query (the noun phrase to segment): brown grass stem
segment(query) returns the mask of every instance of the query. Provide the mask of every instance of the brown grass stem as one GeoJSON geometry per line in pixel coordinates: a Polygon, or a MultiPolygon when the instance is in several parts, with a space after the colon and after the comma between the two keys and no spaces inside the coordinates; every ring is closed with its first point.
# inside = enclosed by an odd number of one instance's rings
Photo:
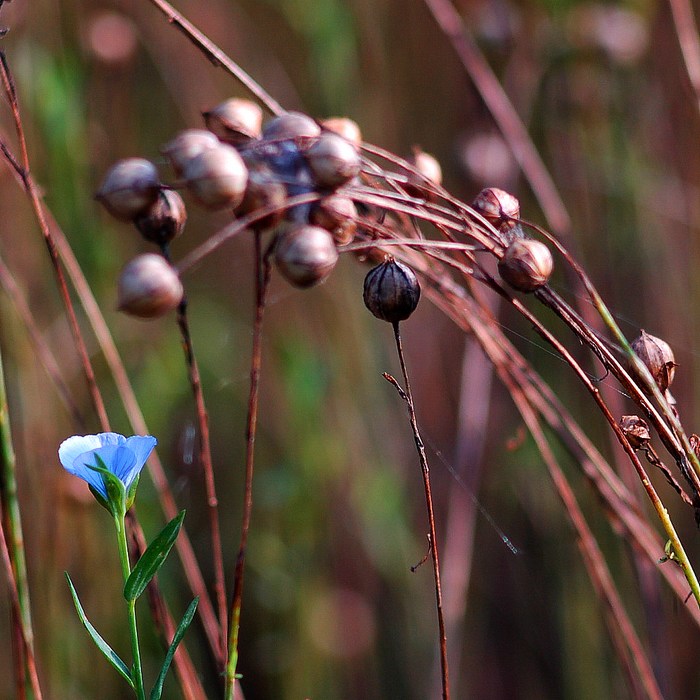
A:
{"type": "Polygon", "coordinates": [[[285,111],[274,98],[236,63],[229,57],[214,43],[165,0],[150,0],[167,18],[169,23],[182,32],[205,56],[214,66],[219,66],[228,72],[250,91],[272,114],[277,115],[285,111]]]}
{"type": "Polygon", "coordinates": [[[246,429],[246,455],[244,497],[240,544],[235,567],[228,652],[228,662],[226,668],[226,685],[225,696],[226,700],[233,700],[234,696],[239,650],[239,636],[246,551],[252,516],[253,498],[253,482],[255,443],[256,438],[262,353],[262,337],[264,314],[271,269],[269,259],[269,250],[263,254],[261,232],[255,230],[255,314],[253,330],[253,344],[251,357],[250,382],[246,429]]]}
{"type": "Polygon", "coordinates": [[[567,235],[571,227],[570,217],[555,185],[524,125],[502,86],[468,31],[463,21],[450,0],[423,0],[440,28],[452,45],[460,60],[494,119],[533,190],[552,229],[559,234],[567,235]]]}
{"type": "Polygon", "coordinates": [[[429,466],[423,441],[421,437],[416,418],[412,391],[402,345],[399,323],[395,321],[393,328],[395,341],[404,382],[403,390],[394,377],[385,373],[384,377],[393,385],[407,406],[410,423],[420,463],[424,487],[429,529],[429,543],[434,575],[437,614],[439,633],[442,691],[442,700],[449,700],[450,695],[448,665],[446,628],[444,618],[440,572],[439,550],[435,522],[429,466]]]}
{"type": "MultiPolygon", "coordinates": [[[[188,297],[184,295],[176,312],[177,323],[181,336],[189,380],[195,404],[198,429],[198,461],[203,471],[207,500],[207,508],[211,541],[215,597],[218,609],[218,622],[220,633],[220,646],[217,657],[220,661],[223,671],[223,662],[226,656],[228,617],[222,543],[217,494],[211,452],[209,422],[199,369],[192,340],[188,316],[188,297]]],[[[167,244],[162,247],[163,256],[171,263],[169,248],[167,244]]]]}

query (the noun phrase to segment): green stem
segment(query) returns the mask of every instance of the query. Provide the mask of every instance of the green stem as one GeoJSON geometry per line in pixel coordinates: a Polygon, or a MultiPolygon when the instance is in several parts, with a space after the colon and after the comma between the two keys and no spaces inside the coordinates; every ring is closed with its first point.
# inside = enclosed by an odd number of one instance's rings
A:
{"type": "Polygon", "coordinates": [[[29,655],[33,657],[33,635],[25,554],[20,512],[17,489],[15,456],[13,448],[1,355],[0,356],[0,501],[2,505],[0,511],[5,519],[8,547],[10,554],[19,602],[19,622],[29,655]]]}
{"type": "MultiPolygon", "coordinates": [[[[144,688],[136,615],[135,604],[135,600],[127,601],[129,626],[133,660],[132,675],[138,700],[146,700],[144,688]]],[[[114,515],[115,524],[117,532],[118,547],[124,582],[126,582],[131,572],[129,559],[127,539],[125,523],[125,514],[114,515]]]]}

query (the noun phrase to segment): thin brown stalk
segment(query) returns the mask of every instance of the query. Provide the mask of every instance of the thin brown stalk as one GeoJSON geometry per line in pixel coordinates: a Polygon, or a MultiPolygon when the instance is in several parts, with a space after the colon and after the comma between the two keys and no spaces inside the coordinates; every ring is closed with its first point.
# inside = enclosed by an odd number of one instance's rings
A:
{"type": "Polygon", "coordinates": [[[485,58],[474,41],[450,0],[423,0],[454,49],[500,129],[512,152],[533,190],[552,229],[559,234],[567,234],[571,227],[570,218],[554,183],[517,112],[485,58]]]}
{"type": "Polygon", "coordinates": [[[384,374],[385,379],[393,385],[407,405],[410,423],[420,463],[425,493],[429,530],[429,543],[433,566],[439,635],[442,690],[442,700],[449,700],[450,696],[446,631],[443,608],[439,556],[430,477],[430,471],[423,441],[420,434],[416,418],[413,397],[408,373],[402,346],[399,322],[394,322],[393,326],[395,341],[401,367],[405,389],[401,388],[395,378],[388,374],[384,374]]]}
{"type": "Polygon", "coordinates": [[[695,95],[696,105],[700,111],[700,41],[698,37],[698,30],[692,6],[689,0],[669,0],[674,24],[687,74],[692,88],[695,95]]]}
{"type": "Polygon", "coordinates": [[[253,330],[253,345],[251,358],[250,383],[246,429],[246,456],[244,497],[240,544],[235,567],[231,613],[231,621],[228,648],[228,661],[226,669],[226,700],[233,700],[236,687],[236,676],[239,651],[239,636],[246,551],[252,515],[253,500],[252,495],[255,443],[257,427],[260,376],[262,356],[262,339],[263,323],[267,292],[270,276],[270,265],[268,252],[263,255],[261,233],[255,230],[255,316],[253,330]]]}
{"type": "Polygon", "coordinates": [[[21,652],[15,660],[15,674],[18,686],[18,698],[26,696],[24,679],[26,671],[35,700],[42,700],[42,696],[33,649],[32,640],[28,638],[26,629],[19,621],[22,615],[19,594],[5,533],[2,509],[2,504],[0,501],[0,558],[7,583],[9,591],[12,614],[14,620],[13,629],[16,635],[20,636],[21,652]]]}
{"type": "Polygon", "coordinates": [[[181,31],[205,56],[213,65],[222,67],[241,83],[273,114],[277,115],[285,111],[261,86],[217,46],[165,0],[150,0],[167,18],[169,23],[181,31]]]}
{"type": "MultiPolygon", "coordinates": [[[[198,460],[203,469],[206,491],[214,573],[214,587],[218,610],[218,622],[220,633],[220,648],[217,656],[221,660],[226,659],[227,627],[227,604],[222,543],[216,487],[211,452],[209,422],[199,370],[192,340],[188,317],[188,297],[184,296],[177,309],[177,323],[180,331],[187,369],[195,405],[198,427],[198,460]]],[[[165,258],[171,263],[168,246],[164,244],[162,251],[165,258]]]]}

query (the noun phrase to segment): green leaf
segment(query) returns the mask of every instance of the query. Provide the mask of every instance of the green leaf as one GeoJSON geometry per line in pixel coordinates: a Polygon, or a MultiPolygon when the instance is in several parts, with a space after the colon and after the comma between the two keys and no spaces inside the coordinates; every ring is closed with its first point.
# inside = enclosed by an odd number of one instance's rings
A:
{"type": "Polygon", "coordinates": [[[134,601],[141,595],[150,581],[164,562],[178,535],[185,515],[185,509],[172,519],[149,545],[133,569],[124,586],[123,594],[127,601],[134,601]]]}
{"type": "Polygon", "coordinates": [[[97,631],[87,618],[78,597],[77,593],[68,573],[64,572],[66,577],[77,613],[80,620],[90,635],[93,641],[110,663],[124,678],[133,689],[134,685],[129,669],[126,665],[97,631]]]}
{"type": "Polygon", "coordinates": [[[160,700],[166,675],[168,671],[177,648],[193,618],[200,598],[196,597],[191,603],[185,613],[176,631],[166,654],[161,670],[150,694],[149,700],[160,700]]]}

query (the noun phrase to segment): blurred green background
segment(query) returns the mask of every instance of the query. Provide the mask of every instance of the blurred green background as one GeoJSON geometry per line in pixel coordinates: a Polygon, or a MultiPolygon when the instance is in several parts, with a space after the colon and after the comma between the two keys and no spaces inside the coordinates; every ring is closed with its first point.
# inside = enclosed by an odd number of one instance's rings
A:
{"type": "MultiPolygon", "coordinates": [[[[438,696],[437,639],[431,566],[409,570],[425,553],[426,518],[420,472],[403,406],[381,372],[399,373],[390,328],[367,313],[360,298],[365,267],[346,254],[326,285],[301,293],[274,276],[266,323],[253,517],[243,609],[240,671],[247,700],[345,700],[349,698],[419,700],[438,696]]],[[[525,123],[564,200],[573,224],[565,240],[600,288],[629,338],[643,328],[671,343],[679,366],[676,399],[690,433],[697,418],[700,179],[700,112],[687,78],[667,2],[626,2],[466,0],[455,4],[525,123]]],[[[570,526],[507,393],[498,383],[480,388],[489,368],[450,321],[425,301],[403,329],[418,411],[430,453],[449,607],[454,698],[630,698],[570,526]],[[484,515],[474,513],[474,502],[452,473],[457,472],[520,552],[514,557],[484,515]],[[460,415],[486,414],[475,444],[460,442],[460,415]]],[[[139,155],[165,165],[158,148],[181,129],[201,125],[200,111],[244,90],[214,67],[145,0],[13,0],[0,16],[10,31],[1,41],[16,79],[34,175],[86,273],[116,340],[166,469],[206,575],[211,578],[202,474],[193,463],[194,411],[174,318],[143,323],[115,312],[115,280],[120,266],[147,247],[130,227],[111,220],[92,198],[104,171],[118,158],[139,155]]],[[[179,0],[177,7],[285,106],[317,116],[348,115],[361,125],[365,140],[405,155],[415,143],[441,159],[447,190],[468,203],[484,185],[502,186],[521,198],[523,217],[548,225],[478,91],[420,0],[179,0]]],[[[0,169],[0,254],[17,279],[87,421],[76,426],[50,386],[13,305],[0,293],[0,341],[6,366],[42,682],[48,699],[128,698],[126,685],[105,665],[75,617],[62,571],[69,570],[91,619],[118,651],[128,652],[109,517],[59,467],[55,451],[66,435],[98,431],[45,250],[28,204],[7,166],[0,169]]],[[[233,240],[184,277],[209,413],[227,570],[232,575],[239,538],[253,301],[253,251],[250,237],[233,240]]],[[[568,455],[560,454],[642,638],[656,640],[654,662],[666,698],[691,698],[700,693],[699,631],[663,586],[656,610],[645,609],[626,544],[617,538],[568,455]]],[[[572,374],[514,314],[504,313],[506,332],[551,385],[607,456],[616,455],[609,433],[572,374]]],[[[226,219],[188,206],[190,222],[172,252],[179,259],[225,224],[226,219]]],[[[88,341],[115,431],[129,433],[128,424],[104,360],[93,340],[88,341]]],[[[0,697],[13,697],[11,641],[7,596],[0,597],[0,697]]],[[[659,482],[692,559],[700,561],[699,535],[690,512],[659,482]]],[[[185,639],[213,698],[218,696],[201,629],[195,623],[185,639]]],[[[148,477],[139,490],[138,513],[147,534],[154,535],[163,520],[148,477]]],[[[190,600],[174,555],[161,578],[172,608],[182,611],[190,600]]],[[[15,143],[9,109],[0,107],[2,138],[15,143]]],[[[147,633],[147,673],[153,674],[159,650],[147,633]]],[[[179,697],[171,680],[165,696],[179,697]]]]}

